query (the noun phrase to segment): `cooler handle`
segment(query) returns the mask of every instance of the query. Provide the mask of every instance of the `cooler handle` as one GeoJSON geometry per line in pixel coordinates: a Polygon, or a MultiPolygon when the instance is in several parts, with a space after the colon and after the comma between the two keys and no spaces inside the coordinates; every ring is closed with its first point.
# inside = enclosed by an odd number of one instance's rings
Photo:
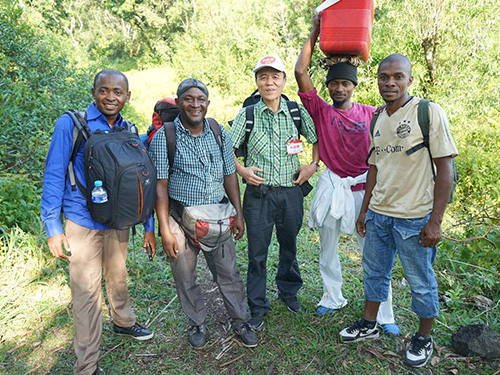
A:
{"type": "Polygon", "coordinates": [[[315,9],[315,14],[317,14],[340,1],[341,0],[327,0],[325,1],[315,9]]]}

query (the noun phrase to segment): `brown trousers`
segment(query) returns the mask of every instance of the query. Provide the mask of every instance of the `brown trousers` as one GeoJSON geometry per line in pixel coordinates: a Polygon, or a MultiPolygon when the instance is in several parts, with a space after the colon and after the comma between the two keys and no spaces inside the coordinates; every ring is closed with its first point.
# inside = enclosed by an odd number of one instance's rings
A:
{"type": "Polygon", "coordinates": [[[126,267],[127,247],[129,235],[129,230],[92,230],[78,225],[67,219],[66,226],[66,234],[72,253],[70,260],[70,280],[73,303],[74,337],[74,347],[77,358],[74,368],[74,375],[90,375],[95,371],[101,342],[102,326],[101,281],[103,267],[107,294],[113,320],[116,325],[123,327],[133,326],[136,321],[136,316],[132,310],[126,281],[127,273],[126,267]]]}

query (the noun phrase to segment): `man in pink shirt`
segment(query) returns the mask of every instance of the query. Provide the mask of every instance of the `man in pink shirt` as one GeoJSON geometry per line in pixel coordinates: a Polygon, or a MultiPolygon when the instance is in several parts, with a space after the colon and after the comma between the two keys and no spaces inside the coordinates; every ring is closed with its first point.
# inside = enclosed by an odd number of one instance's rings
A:
{"type": "MultiPolygon", "coordinates": [[[[311,206],[309,226],[319,228],[321,244],[320,261],[320,271],[323,281],[323,296],[316,309],[319,314],[333,314],[336,310],[346,306],[348,302],[341,293],[342,276],[338,250],[339,237],[342,232],[352,234],[355,228],[355,221],[359,213],[365,190],[366,175],[368,168],[366,161],[370,145],[369,131],[370,123],[375,107],[352,102],[351,97],[357,85],[357,68],[347,62],[342,62],[332,65],[328,71],[325,84],[333,101],[332,106],[319,97],[311,79],[307,72],[320,29],[320,18],[317,14],[313,19],[313,28],[302,49],[295,67],[295,75],[299,88],[298,94],[314,121],[318,138],[319,154],[326,167],[319,180],[311,206]]],[[[399,327],[395,324],[392,306],[392,291],[387,301],[381,304],[377,320],[387,333],[400,334],[399,327]]],[[[364,239],[357,235],[359,247],[364,248],[364,239]]]]}

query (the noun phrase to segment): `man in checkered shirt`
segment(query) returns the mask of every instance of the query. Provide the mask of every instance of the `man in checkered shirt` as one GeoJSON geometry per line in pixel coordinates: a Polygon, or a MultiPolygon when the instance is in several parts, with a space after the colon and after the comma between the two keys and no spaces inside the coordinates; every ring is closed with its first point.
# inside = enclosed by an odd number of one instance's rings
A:
{"type": "MultiPolygon", "coordinates": [[[[279,297],[291,312],[298,312],[303,308],[297,297],[302,281],[296,257],[296,239],[303,222],[303,191],[301,187],[317,170],[319,158],[317,146],[317,138],[313,122],[306,109],[299,104],[300,115],[302,123],[300,132],[313,146],[312,162],[308,165],[300,166],[298,154],[303,148],[299,135],[285,100],[281,95],[286,82],[286,72],[284,64],[278,56],[268,55],[258,61],[254,72],[257,86],[261,99],[254,107],[254,126],[248,139],[246,165],[236,162],[237,173],[246,180],[247,186],[244,197],[243,212],[247,227],[249,266],[247,274],[247,296],[252,316],[250,323],[257,330],[263,327],[263,317],[271,309],[266,294],[266,266],[268,250],[275,225],[279,247],[279,263],[276,279],[279,297]]],[[[242,109],[236,117],[230,130],[233,146],[236,150],[245,140],[246,109],[242,109]]]]}
{"type": "MultiPolygon", "coordinates": [[[[163,127],[156,133],[150,144],[150,154],[157,168],[157,199],[155,208],[159,220],[163,246],[170,262],[178,296],[183,310],[188,317],[191,328],[188,335],[189,343],[196,349],[203,348],[207,342],[207,310],[196,277],[196,263],[200,248],[187,238],[180,226],[169,214],[169,199],[173,199],[183,206],[191,206],[215,204],[225,201],[224,191],[237,212],[233,231],[236,240],[243,236],[244,230],[238,182],[235,172],[234,157],[229,136],[221,126],[222,146],[218,144],[214,134],[205,116],[209,105],[208,90],[202,82],[191,78],[181,82],[178,88],[176,103],[180,109],[180,114],[174,121],[176,140],[175,154],[170,176],[165,132],[163,127]]],[[[247,310],[244,285],[237,268],[234,241],[230,238],[220,244],[208,255],[216,270],[215,278],[234,329],[243,345],[247,347],[255,347],[258,343],[257,335],[248,323],[250,316],[247,310]]]]}

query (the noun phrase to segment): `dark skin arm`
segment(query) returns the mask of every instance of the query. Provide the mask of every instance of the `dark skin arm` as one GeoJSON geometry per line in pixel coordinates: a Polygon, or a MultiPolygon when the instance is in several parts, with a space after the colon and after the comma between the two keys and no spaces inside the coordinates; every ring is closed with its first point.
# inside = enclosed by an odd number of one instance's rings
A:
{"type": "Polygon", "coordinates": [[[168,257],[177,258],[178,249],[178,245],[176,240],[171,231],[169,224],[169,217],[168,213],[169,209],[168,192],[168,179],[162,179],[157,181],[157,192],[155,208],[158,219],[159,220],[160,230],[162,237],[162,246],[168,257]]]}
{"type": "Polygon", "coordinates": [[[152,257],[154,257],[156,253],[156,238],[154,232],[146,232],[144,233],[143,246],[144,252],[147,253],[147,245],[149,244],[151,247],[151,253],[152,257]]]}
{"type": "Polygon", "coordinates": [[[364,238],[366,233],[365,218],[369,205],[372,195],[373,189],[375,185],[378,171],[375,165],[370,165],[370,167],[367,176],[365,189],[365,193],[360,211],[360,213],[356,222],[356,229],[359,235],[364,238]]]}
{"type": "Polygon", "coordinates": [[[433,159],[434,163],[436,166],[436,176],[434,190],[434,199],[433,208],[429,220],[422,229],[419,242],[425,247],[435,247],[442,237],[441,229],[441,225],[446,207],[451,191],[453,182],[452,161],[452,157],[441,158],[433,159]]]}
{"type": "Polygon", "coordinates": [[[313,27],[308,38],[304,44],[295,66],[295,77],[298,84],[299,89],[302,93],[313,91],[314,87],[312,80],[307,71],[310,65],[314,47],[317,41],[320,31],[320,14],[313,15],[313,27]]]}
{"type": "Polygon", "coordinates": [[[233,173],[224,177],[224,188],[229,199],[231,203],[235,209],[237,213],[235,220],[235,224],[232,230],[235,240],[239,240],[243,236],[245,228],[244,226],[241,206],[241,202],[238,181],[236,174],[237,173],[233,173]]]}

